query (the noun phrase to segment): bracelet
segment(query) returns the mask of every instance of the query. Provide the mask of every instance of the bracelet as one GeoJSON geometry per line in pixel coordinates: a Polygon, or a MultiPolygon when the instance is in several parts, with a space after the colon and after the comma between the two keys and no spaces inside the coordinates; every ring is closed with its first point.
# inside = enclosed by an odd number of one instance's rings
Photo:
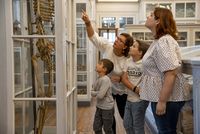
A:
{"type": "Polygon", "coordinates": [[[137,87],[136,85],[132,90],[134,93],[137,87]]]}

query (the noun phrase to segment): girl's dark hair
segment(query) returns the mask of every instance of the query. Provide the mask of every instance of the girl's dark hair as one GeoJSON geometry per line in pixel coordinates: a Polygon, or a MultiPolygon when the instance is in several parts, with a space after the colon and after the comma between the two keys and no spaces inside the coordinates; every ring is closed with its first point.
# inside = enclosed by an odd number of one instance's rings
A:
{"type": "Polygon", "coordinates": [[[113,62],[111,60],[107,59],[102,59],[99,61],[103,63],[103,67],[106,68],[107,72],[106,70],[106,76],[108,74],[113,70],[114,66],[113,62]]]}
{"type": "Polygon", "coordinates": [[[171,10],[170,10],[166,8],[164,8],[156,7],[154,11],[155,20],[158,20],[159,18],[159,23],[156,28],[156,32],[155,39],[158,39],[163,36],[167,34],[171,35],[176,41],[178,38],[178,33],[175,21],[173,18],[173,14],[172,14],[171,10]]]}
{"type": "Polygon", "coordinates": [[[125,43],[126,47],[127,46],[125,50],[124,48],[123,55],[126,57],[128,57],[129,49],[130,51],[130,46],[134,45],[133,44],[133,38],[131,37],[132,36],[127,33],[121,33],[120,35],[124,36],[126,38],[125,43]]]}
{"type": "Polygon", "coordinates": [[[136,39],[135,41],[138,43],[138,50],[141,51],[142,51],[142,55],[141,57],[142,59],[144,55],[148,49],[150,45],[147,43],[141,40],[136,39]]]}

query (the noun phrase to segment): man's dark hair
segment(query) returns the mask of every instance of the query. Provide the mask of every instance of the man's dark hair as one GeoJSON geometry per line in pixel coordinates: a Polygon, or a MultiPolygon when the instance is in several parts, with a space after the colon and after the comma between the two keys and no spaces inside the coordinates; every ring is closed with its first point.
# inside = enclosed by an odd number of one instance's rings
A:
{"type": "Polygon", "coordinates": [[[99,61],[103,63],[103,67],[106,68],[107,72],[106,70],[106,76],[108,74],[113,70],[114,66],[113,62],[108,59],[102,59],[99,61]]]}

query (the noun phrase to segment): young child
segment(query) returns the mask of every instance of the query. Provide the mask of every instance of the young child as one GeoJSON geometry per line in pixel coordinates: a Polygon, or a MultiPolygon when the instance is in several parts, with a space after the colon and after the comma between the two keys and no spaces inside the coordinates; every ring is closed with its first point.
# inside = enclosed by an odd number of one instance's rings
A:
{"type": "Polygon", "coordinates": [[[99,76],[95,83],[93,85],[93,90],[91,91],[91,95],[97,99],[96,110],[96,111],[93,124],[93,129],[95,132],[95,134],[102,134],[102,127],[103,127],[105,134],[113,134],[112,126],[113,122],[114,112],[114,101],[112,95],[112,84],[110,78],[106,75],[108,74],[113,70],[114,66],[112,62],[110,60],[106,59],[101,59],[97,65],[96,66],[96,72],[97,72],[99,76]]]}
{"type": "Polygon", "coordinates": [[[136,40],[133,45],[133,46],[130,47],[130,52],[129,50],[130,57],[126,62],[123,69],[124,72],[122,76],[122,82],[126,85],[129,90],[128,91],[128,95],[125,110],[124,119],[123,121],[125,129],[127,134],[144,134],[144,124],[145,112],[147,107],[149,103],[148,101],[141,100],[139,96],[139,89],[137,86],[139,82],[143,71],[142,70],[142,60],[141,60],[143,56],[146,52],[149,46],[149,45],[144,42],[140,41],[141,40],[136,40]]]}

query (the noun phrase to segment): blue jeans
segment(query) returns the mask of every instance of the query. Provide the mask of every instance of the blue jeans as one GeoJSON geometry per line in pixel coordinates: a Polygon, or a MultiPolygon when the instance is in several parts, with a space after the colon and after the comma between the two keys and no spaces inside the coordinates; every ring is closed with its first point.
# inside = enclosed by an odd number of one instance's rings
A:
{"type": "Polygon", "coordinates": [[[166,107],[166,112],[165,114],[160,116],[156,114],[156,108],[157,102],[151,102],[151,106],[152,110],[155,120],[159,134],[176,134],[176,128],[177,124],[180,111],[183,106],[185,102],[183,101],[179,101],[181,102],[167,102],[166,107]]]}
{"type": "Polygon", "coordinates": [[[136,102],[132,102],[128,101],[126,102],[125,111],[123,122],[124,126],[125,129],[127,134],[145,134],[144,129],[144,121],[146,109],[148,106],[149,102],[147,101],[141,100],[143,101],[136,102]]]}

